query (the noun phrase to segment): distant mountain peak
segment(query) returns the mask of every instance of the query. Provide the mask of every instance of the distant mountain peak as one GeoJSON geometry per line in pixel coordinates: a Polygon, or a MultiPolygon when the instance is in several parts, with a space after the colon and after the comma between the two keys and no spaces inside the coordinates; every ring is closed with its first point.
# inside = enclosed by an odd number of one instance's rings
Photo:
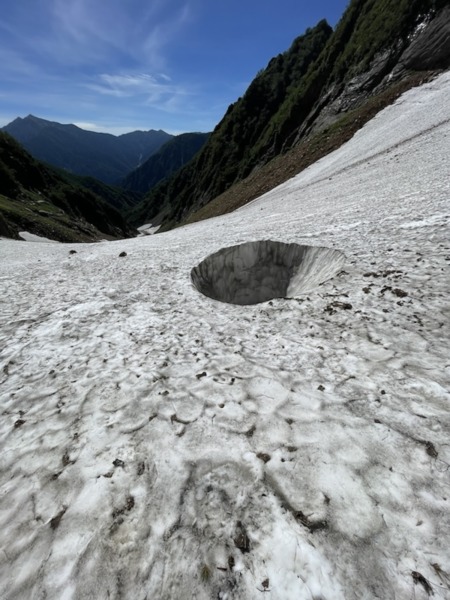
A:
{"type": "Polygon", "coordinates": [[[36,158],[73,173],[85,176],[90,176],[106,183],[117,183],[149,157],[160,149],[160,147],[175,136],[161,130],[137,131],[117,136],[110,134],[84,130],[73,124],[64,124],[40,118],[30,114],[24,118],[19,117],[2,128],[19,142],[36,158]]]}

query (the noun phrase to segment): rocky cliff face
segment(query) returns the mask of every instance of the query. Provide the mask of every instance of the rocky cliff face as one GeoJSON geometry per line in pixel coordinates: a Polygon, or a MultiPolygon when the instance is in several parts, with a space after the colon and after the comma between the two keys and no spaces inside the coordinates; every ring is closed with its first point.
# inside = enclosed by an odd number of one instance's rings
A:
{"type": "Polygon", "coordinates": [[[390,86],[404,77],[411,71],[425,71],[446,69],[450,67],[450,5],[436,12],[431,11],[420,19],[411,33],[402,39],[392,40],[392,44],[375,55],[367,69],[346,82],[331,83],[296,133],[294,143],[298,143],[306,135],[332,125],[343,114],[360,106],[371,97],[379,94],[390,86]]]}
{"type": "Polygon", "coordinates": [[[408,69],[420,70],[439,69],[448,69],[450,66],[450,6],[445,6],[434,18],[426,20],[418,26],[413,36],[410,44],[403,52],[399,59],[398,65],[394,71],[394,75],[398,76],[408,69]]]}

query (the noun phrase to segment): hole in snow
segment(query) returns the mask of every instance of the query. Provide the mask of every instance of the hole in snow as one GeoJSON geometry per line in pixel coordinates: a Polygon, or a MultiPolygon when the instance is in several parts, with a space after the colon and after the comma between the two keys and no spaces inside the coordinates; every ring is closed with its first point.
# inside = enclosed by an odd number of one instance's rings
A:
{"type": "Polygon", "coordinates": [[[191,278],[194,285],[202,294],[219,301],[240,305],[260,304],[273,298],[292,297],[310,291],[339,272],[344,264],[345,257],[341,252],[332,249],[264,240],[244,243],[236,246],[224,248],[206,258],[191,271],[191,278]]]}

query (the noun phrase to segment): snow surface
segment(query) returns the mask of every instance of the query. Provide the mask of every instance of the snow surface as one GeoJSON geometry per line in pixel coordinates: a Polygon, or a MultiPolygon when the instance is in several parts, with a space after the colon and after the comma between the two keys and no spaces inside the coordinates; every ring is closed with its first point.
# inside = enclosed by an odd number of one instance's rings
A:
{"type": "Polygon", "coordinates": [[[450,520],[449,323],[450,77],[448,73],[404,95],[375,118],[341,148],[296,177],[233,214],[158,235],[107,243],[68,245],[0,240],[1,329],[0,592],[1,599],[265,599],[269,600],[414,599],[450,597],[450,520]],[[336,248],[348,257],[342,273],[305,296],[244,307],[216,302],[199,294],[190,281],[191,268],[219,248],[255,239],[271,239],[336,248]]]}
{"type": "Polygon", "coordinates": [[[141,235],[150,235],[154,234],[159,230],[161,226],[160,225],[156,226],[154,226],[150,223],[141,226],[137,228],[141,235]]]}
{"type": "Polygon", "coordinates": [[[21,232],[19,232],[19,237],[23,239],[22,240],[26,241],[37,242],[44,242],[59,243],[54,240],[28,232],[24,231],[21,232]]]}

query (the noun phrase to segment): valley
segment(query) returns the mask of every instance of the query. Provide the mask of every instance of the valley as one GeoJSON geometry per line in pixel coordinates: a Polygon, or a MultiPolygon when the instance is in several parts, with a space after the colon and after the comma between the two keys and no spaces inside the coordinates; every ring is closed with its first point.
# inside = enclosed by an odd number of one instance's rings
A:
{"type": "MultiPolygon", "coordinates": [[[[210,132],[172,132],[151,128],[112,135],[33,116],[15,119],[0,132],[0,599],[66,600],[255,600],[450,600],[450,370],[448,349],[450,336],[450,6],[447,0],[351,0],[334,28],[323,18],[262,67],[210,132]]],[[[170,3],[140,4],[140,23],[128,4],[64,5],[64,13],[45,12],[45,1],[39,8],[53,19],[37,47],[43,55],[49,42],[79,50],[60,60],[75,80],[77,59],[85,61],[78,111],[96,94],[100,106],[152,106],[169,122],[182,109],[195,124],[194,89],[179,85],[162,69],[180,37],[183,72],[200,72],[202,63],[190,61],[210,30],[195,29],[200,3],[169,14],[171,23],[156,18],[170,3]],[[130,73],[144,56],[158,71],[130,73]],[[108,75],[103,57],[123,67],[108,75]],[[192,27],[190,38],[182,37],[183,27],[192,27]]],[[[4,36],[11,36],[10,16],[24,14],[13,4],[5,16],[4,36]]],[[[207,85],[214,88],[228,65],[220,63],[207,85]]],[[[61,76],[59,57],[50,63],[53,83],[61,76]]],[[[210,2],[203,7],[212,27],[217,6],[210,2]]],[[[13,61],[15,79],[26,62],[13,61]]]]}

